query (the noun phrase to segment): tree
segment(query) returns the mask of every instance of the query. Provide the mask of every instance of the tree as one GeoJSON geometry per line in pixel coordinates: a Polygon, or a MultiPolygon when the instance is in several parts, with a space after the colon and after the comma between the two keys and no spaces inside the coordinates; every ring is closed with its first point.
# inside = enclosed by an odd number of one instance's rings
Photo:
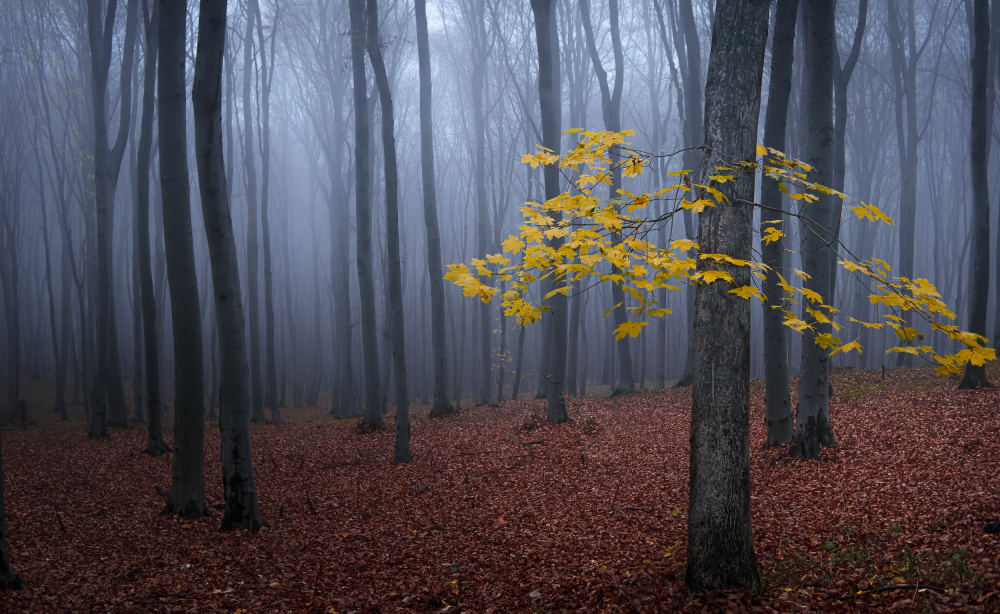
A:
{"type": "MultiPolygon", "coordinates": [[[[837,61],[835,22],[836,0],[805,0],[803,8],[805,22],[804,35],[808,134],[806,148],[811,180],[825,186],[830,185],[833,178],[834,129],[833,124],[833,86],[834,66],[837,61]]],[[[829,350],[816,343],[802,344],[802,373],[799,380],[796,419],[791,454],[818,459],[820,445],[830,446],[836,445],[829,417],[829,350]]],[[[805,275],[804,286],[819,294],[829,304],[834,273],[828,249],[833,243],[832,194],[819,193],[815,199],[806,199],[801,209],[804,220],[801,233],[801,253],[805,275]]],[[[810,312],[808,320],[821,334],[829,331],[829,325],[810,312]]]]}
{"type": "MultiPolygon", "coordinates": [[[[793,422],[788,379],[789,372],[787,354],[788,349],[786,327],[782,324],[783,314],[775,307],[780,304],[778,298],[780,289],[777,276],[771,275],[762,283],[762,292],[768,300],[763,311],[765,394],[766,447],[791,443],[793,422]]],[[[774,17],[768,102],[765,113],[763,143],[767,147],[782,151],[786,144],[786,129],[791,83],[798,0],[789,0],[778,4],[774,17]]],[[[778,229],[783,222],[782,194],[777,180],[764,177],[761,187],[761,225],[774,224],[778,229]]],[[[785,270],[785,237],[762,238],[761,260],[772,269],[785,270]]]]}
{"type": "MultiPolygon", "coordinates": [[[[750,509],[749,442],[749,366],[750,324],[749,304],[719,284],[697,285],[695,298],[693,407],[691,421],[690,486],[688,509],[687,584],[697,590],[743,587],[756,594],[762,589],[753,544],[750,509]]],[[[755,159],[763,61],[767,34],[768,0],[718,0],[705,92],[705,166],[709,169],[755,159]]],[[[698,242],[702,253],[721,253],[740,260],[750,259],[752,210],[748,203],[755,193],[753,172],[737,172],[732,183],[715,184],[730,202],[706,209],[699,217],[698,242]]],[[[750,284],[750,269],[699,259],[697,271],[728,270],[738,287],[750,284]]]]}
{"type": "MultiPolygon", "coordinates": [[[[119,120],[118,132],[114,144],[108,145],[107,104],[107,92],[117,0],[108,0],[106,8],[102,8],[103,0],[87,0],[87,27],[91,65],[91,85],[94,137],[94,187],[96,203],[97,238],[97,263],[95,284],[96,306],[97,371],[93,392],[93,414],[88,435],[92,437],[106,437],[108,391],[110,386],[117,390],[121,385],[120,379],[110,382],[117,358],[116,336],[114,326],[112,292],[112,264],[111,243],[113,236],[114,197],[129,131],[131,96],[131,80],[136,34],[137,0],[127,0],[126,28],[122,51],[119,120]]],[[[128,423],[128,416],[124,409],[124,395],[111,394],[113,402],[111,409],[113,421],[128,423]]]]}
{"type": "MultiPolygon", "coordinates": [[[[990,226],[988,174],[988,139],[992,129],[988,122],[989,112],[987,108],[988,64],[990,29],[989,6],[987,0],[974,0],[973,28],[970,34],[973,38],[972,67],[972,99],[970,145],[971,175],[973,194],[973,258],[970,288],[969,319],[971,333],[986,335],[987,308],[989,289],[989,232],[990,226]]],[[[988,386],[984,366],[969,362],[958,388],[973,389],[988,386]]]]}
{"type": "Polygon", "coordinates": [[[244,325],[241,289],[226,179],[222,145],[221,88],[222,63],[226,25],[226,0],[201,0],[192,98],[195,124],[195,138],[201,199],[212,270],[214,298],[220,343],[220,402],[219,421],[221,434],[223,486],[225,509],[220,530],[240,528],[256,531],[264,524],[259,508],[251,453],[247,358],[244,342],[244,325]]]}
{"type": "Polygon", "coordinates": [[[263,408],[263,395],[261,387],[259,293],[258,199],[255,154],[254,123],[251,110],[255,99],[252,90],[254,74],[253,27],[256,15],[248,2],[246,14],[246,24],[243,42],[243,126],[244,138],[243,149],[247,203],[248,207],[246,246],[249,330],[250,345],[249,350],[251,416],[252,422],[265,422],[266,418],[263,408]]]}
{"type": "MultiPolygon", "coordinates": [[[[618,4],[617,0],[609,0],[610,30],[615,61],[614,89],[609,88],[608,75],[601,62],[595,40],[590,14],[589,0],[580,0],[579,4],[586,38],[586,45],[597,76],[601,94],[603,117],[606,130],[616,132],[621,131],[621,99],[623,86],[624,60],[620,36],[618,4]]],[[[617,341],[617,348],[620,378],[615,391],[634,391],[635,385],[629,337],[625,336],[617,341]]],[[[614,321],[619,326],[627,320],[624,294],[620,286],[612,285],[612,294],[614,321]]],[[[620,167],[613,167],[609,187],[609,201],[615,201],[619,196],[622,176],[620,167]]],[[[611,153],[612,160],[618,159],[619,154],[614,148],[611,153]]],[[[612,275],[621,273],[616,267],[612,267],[612,275]]]]}
{"type": "MultiPolygon", "coordinates": [[[[159,342],[157,331],[157,310],[154,292],[149,237],[149,200],[150,184],[149,179],[159,39],[159,0],[152,0],[152,7],[143,0],[143,17],[146,42],[142,107],[136,165],[136,260],[135,264],[138,274],[143,356],[145,369],[146,401],[148,416],[147,444],[144,452],[153,456],[158,456],[170,450],[162,437],[162,408],[160,404],[159,342]]],[[[166,140],[168,154],[178,155],[176,151],[170,152],[171,140],[177,137],[169,131],[177,128],[171,125],[160,145],[166,140]]],[[[186,166],[186,139],[181,133],[181,159],[186,166]]],[[[182,69],[181,102],[185,101],[182,69]]],[[[175,387],[188,385],[186,380],[180,380],[175,387]]],[[[171,160],[165,164],[170,172],[171,160]]],[[[200,320],[195,327],[200,333],[200,320]]],[[[175,392],[175,409],[177,404],[175,392]]]]}
{"type": "MultiPolygon", "coordinates": [[[[531,6],[534,16],[538,64],[538,87],[541,112],[542,136],[543,146],[554,152],[560,151],[561,97],[557,25],[554,0],[531,0],[531,6]]],[[[547,381],[547,421],[555,423],[569,422],[563,390],[566,368],[567,334],[568,319],[566,293],[556,293],[547,299],[552,315],[547,330],[543,354],[541,375],[547,381]],[[544,359],[547,351],[549,360],[544,359]]],[[[543,171],[546,200],[557,197],[559,193],[559,169],[547,165],[543,171]]],[[[556,250],[564,242],[559,238],[553,238],[551,244],[556,250]]],[[[553,289],[555,281],[550,279],[547,288],[553,289]]]]}
{"type": "Polygon", "coordinates": [[[434,166],[434,153],[432,111],[431,71],[426,12],[426,0],[415,0],[415,8],[420,86],[420,121],[421,165],[425,227],[427,239],[427,254],[431,299],[431,334],[434,369],[434,382],[433,403],[430,414],[434,417],[450,414],[455,410],[448,400],[447,387],[447,354],[445,332],[446,310],[444,297],[443,270],[441,254],[441,242],[438,218],[434,166]]]}
{"type": "Polygon", "coordinates": [[[384,61],[381,54],[378,30],[378,17],[377,0],[367,0],[367,51],[372,64],[382,112],[381,127],[383,144],[386,199],[386,222],[388,261],[389,311],[386,315],[390,325],[393,365],[394,399],[396,407],[396,435],[394,463],[407,463],[411,461],[409,411],[407,385],[400,250],[397,164],[394,131],[394,112],[390,86],[384,61]]]}
{"type": "Polygon", "coordinates": [[[381,392],[376,331],[376,319],[372,257],[372,231],[371,192],[368,161],[369,153],[369,118],[367,108],[367,80],[364,57],[366,49],[365,0],[349,0],[350,16],[351,60],[352,65],[355,127],[355,190],[357,237],[357,262],[361,304],[362,344],[364,359],[365,387],[365,401],[362,420],[370,426],[382,425],[381,392]]]}
{"type": "MultiPolygon", "coordinates": [[[[173,331],[175,398],[174,451],[170,495],[163,512],[180,514],[192,518],[208,514],[204,489],[204,381],[201,313],[192,230],[189,178],[187,159],[186,88],[186,7],[184,3],[166,2],[160,5],[158,88],[158,113],[160,184],[163,201],[161,211],[173,331]]],[[[223,462],[225,467],[226,451],[224,447],[223,462]]]]}

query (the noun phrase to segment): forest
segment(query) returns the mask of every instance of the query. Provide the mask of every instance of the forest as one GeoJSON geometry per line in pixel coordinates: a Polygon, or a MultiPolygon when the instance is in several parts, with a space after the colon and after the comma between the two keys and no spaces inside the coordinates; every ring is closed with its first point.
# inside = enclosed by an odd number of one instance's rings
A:
{"type": "Polygon", "coordinates": [[[979,0],[4,0],[0,16],[0,612],[734,612],[1000,612],[1000,372],[994,350],[1000,338],[1000,1],[979,0]]]}

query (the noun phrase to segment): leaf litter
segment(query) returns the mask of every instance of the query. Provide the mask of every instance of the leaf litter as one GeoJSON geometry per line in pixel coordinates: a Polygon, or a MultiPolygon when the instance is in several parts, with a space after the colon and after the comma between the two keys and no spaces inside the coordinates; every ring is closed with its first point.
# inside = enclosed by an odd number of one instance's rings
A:
{"type": "MultiPolygon", "coordinates": [[[[24,591],[0,593],[0,612],[558,612],[731,612],[1000,611],[1000,535],[984,533],[984,524],[1000,520],[1000,390],[957,391],[953,381],[934,379],[929,368],[888,372],[837,371],[831,414],[840,447],[824,451],[819,462],[790,458],[784,448],[763,450],[763,386],[752,383],[751,429],[754,537],[765,591],[759,597],[735,590],[692,595],[684,586],[690,392],[683,390],[570,400],[571,425],[545,424],[543,401],[512,401],[442,419],[427,419],[427,408],[414,408],[411,465],[391,466],[394,426],[361,435],[351,421],[336,421],[315,408],[285,410],[286,424],[252,426],[254,459],[261,509],[269,526],[257,533],[218,533],[219,515],[197,520],[160,516],[164,501],[156,490],[169,488],[170,460],[144,456],[145,430],[113,430],[108,440],[87,440],[81,427],[4,431],[7,512],[12,562],[26,584],[24,591]]],[[[211,502],[220,502],[218,431],[211,422],[206,429],[206,489],[211,502]]]]}

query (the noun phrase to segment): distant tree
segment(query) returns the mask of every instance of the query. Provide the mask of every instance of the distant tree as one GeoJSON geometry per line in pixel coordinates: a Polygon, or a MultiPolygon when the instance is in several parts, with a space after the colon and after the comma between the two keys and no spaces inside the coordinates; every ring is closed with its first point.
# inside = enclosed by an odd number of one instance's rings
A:
{"type": "Polygon", "coordinates": [[[211,261],[214,297],[220,342],[220,383],[219,424],[221,433],[224,509],[221,530],[241,528],[255,531],[265,524],[259,509],[251,451],[247,356],[244,341],[245,330],[236,245],[233,231],[222,144],[221,90],[222,64],[226,25],[226,0],[201,0],[192,98],[195,124],[195,146],[203,214],[211,261]]]}
{"type": "Polygon", "coordinates": [[[97,259],[96,276],[93,281],[96,297],[97,372],[93,393],[93,413],[88,434],[92,437],[107,437],[106,422],[127,426],[130,420],[124,406],[124,393],[117,393],[121,386],[120,376],[111,381],[117,370],[117,337],[114,325],[112,290],[112,242],[115,193],[130,128],[131,82],[136,37],[138,0],[128,0],[126,10],[126,30],[122,46],[120,98],[118,131],[113,145],[108,143],[107,89],[118,0],[107,0],[107,7],[103,6],[105,0],[87,0],[87,28],[91,66],[91,85],[94,138],[94,187],[96,203],[97,243],[97,259]]]}
{"type": "Polygon", "coordinates": [[[434,168],[434,156],[431,71],[426,10],[426,0],[414,0],[415,11],[420,85],[420,129],[424,216],[427,241],[427,255],[430,286],[432,342],[434,381],[433,403],[430,414],[434,417],[450,414],[455,410],[448,400],[447,385],[447,354],[445,333],[446,311],[444,296],[443,273],[434,168]]]}
{"type": "Polygon", "coordinates": [[[355,129],[355,183],[357,238],[357,260],[361,305],[362,347],[364,358],[365,386],[365,402],[362,418],[364,422],[374,426],[382,424],[381,388],[379,371],[374,284],[374,273],[372,263],[372,229],[371,190],[368,159],[369,155],[369,118],[367,108],[367,78],[365,64],[366,41],[365,0],[349,0],[350,18],[351,59],[353,77],[355,129]]]}
{"type": "MultiPolygon", "coordinates": [[[[538,87],[541,110],[542,144],[554,153],[560,151],[561,129],[561,84],[559,66],[559,43],[554,0],[530,0],[534,17],[538,64],[538,87]]],[[[547,420],[556,424],[569,421],[563,390],[566,368],[567,337],[568,319],[566,294],[556,293],[547,299],[552,315],[547,330],[543,353],[541,377],[545,379],[548,403],[547,420]]],[[[546,201],[559,195],[559,168],[547,166],[543,170],[546,201]]],[[[553,238],[551,244],[556,250],[563,243],[562,239],[553,238]]],[[[554,280],[549,279],[548,290],[554,288],[554,280]]]]}

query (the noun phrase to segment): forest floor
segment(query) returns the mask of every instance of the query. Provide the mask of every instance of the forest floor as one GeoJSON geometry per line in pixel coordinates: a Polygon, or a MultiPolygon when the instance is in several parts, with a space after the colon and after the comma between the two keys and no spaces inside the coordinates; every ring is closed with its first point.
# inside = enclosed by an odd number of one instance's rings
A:
{"type": "MultiPolygon", "coordinates": [[[[752,385],[752,503],[755,545],[765,591],[759,597],[733,592],[693,595],[684,588],[690,389],[572,400],[570,425],[546,425],[541,401],[513,401],[430,421],[426,407],[414,407],[412,464],[392,466],[394,426],[364,436],[351,421],[335,421],[318,408],[286,409],[284,425],[253,425],[254,460],[262,514],[270,526],[257,533],[218,533],[220,515],[194,521],[160,515],[164,501],[155,488],[169,489],[171,459],[144,456],[145,428],[113,429],[108,439],[89,440],[79,419],[64,426],[33,410],[38,425],[3,431],[6,498],[12,561],[27,588],[0,594],[0,612],[314,612],[644,612],[963,611],[1000,612],[1000,535],[984,534],[984,524],[1000,514],[1000,390],[958,391],[954,380],[935,379],[927,368],[886,372],[843,371],[836,374],[831,414],[840,447],[824,451],[820,462],[790,458],[784,448],[764,451],[762,384],[752,385]]],[[[210,422],[206,429],[206,478],[210,500],[221,500],[218,429],[210,422]]]]}

